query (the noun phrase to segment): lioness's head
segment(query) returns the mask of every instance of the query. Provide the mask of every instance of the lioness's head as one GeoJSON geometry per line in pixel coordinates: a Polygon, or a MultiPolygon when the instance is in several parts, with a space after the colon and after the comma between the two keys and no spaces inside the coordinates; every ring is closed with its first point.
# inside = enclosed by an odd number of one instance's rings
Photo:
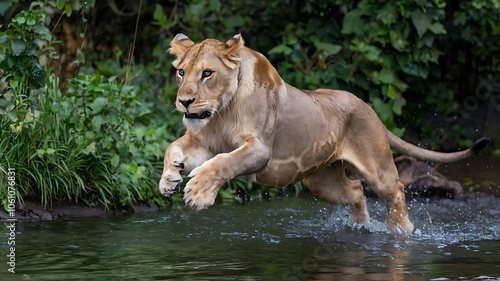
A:
{"type": "Polygon", "coordinates": [[[178,89],[176,101],[176,106],[177,110],[184,113],[184,123],[190,127],[201,127],[206,125],[216,112],[228,104],[237,89],[239,60],[238,53],[244,44],[240,34],[236,35],[225,43],[214,39],[208,39],[196,44],[184,34],[177,34],[171,43],[170,53],[176,56],[173,66],[177,69],[176,74],[176,78],[178,85],[178,89]]]}

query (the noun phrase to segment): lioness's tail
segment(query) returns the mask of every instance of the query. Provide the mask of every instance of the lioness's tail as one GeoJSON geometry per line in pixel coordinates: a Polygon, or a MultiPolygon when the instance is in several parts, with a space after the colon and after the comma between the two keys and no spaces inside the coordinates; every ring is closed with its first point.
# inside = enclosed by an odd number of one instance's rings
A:
{"type": "Polygon", "coordinates": [[[417,146],[407,142],[398,137],[388,130],[386,131],[391,147],[403,154],[414,157],[421,160],[435,162],[451,162],[466,158],[473,155],[479,153],[483,149],[490,143],[490,139],[485,137],[478,139],[469,149],[462,151],[449,153],[445,153],[428,150],[417,146]]]}

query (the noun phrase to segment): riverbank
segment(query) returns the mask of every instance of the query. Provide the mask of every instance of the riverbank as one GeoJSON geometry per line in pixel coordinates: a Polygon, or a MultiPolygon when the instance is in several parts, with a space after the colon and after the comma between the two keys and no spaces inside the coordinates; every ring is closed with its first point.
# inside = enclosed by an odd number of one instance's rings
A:
{"type": "MultiPolygon", "coordinates": [[[[66,201],[54,202],[50,208],[44,208],[40,203],[33,200],[25,199],[23,203],[23,207],[16,209],[14,219],[27,221],[34,220],[51,220],[77,218],[99,217],[110,216],[117,216],[135,213],[155,212],[161,209],[157,206],[151,205],[144,203],[136,204],[132,207],[109,208],[107,209],[103,206],[91,207],[83,204],[66,201]]],[[[6,211],[2,210],[0,212],[0,220],[12,219],[6,211]]]]}

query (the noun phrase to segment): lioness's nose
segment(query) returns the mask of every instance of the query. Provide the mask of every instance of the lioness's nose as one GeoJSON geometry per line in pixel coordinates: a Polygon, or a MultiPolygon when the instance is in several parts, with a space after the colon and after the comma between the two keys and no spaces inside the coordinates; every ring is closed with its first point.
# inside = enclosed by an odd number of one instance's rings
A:
{"type": "Polygon", "coordinates": [[[186,108],[189,108],[187,107],[195,101],[195,99],[193,98],[191,99],[184,100],[180,99],[179,98],[179,102],[186,108]]]}

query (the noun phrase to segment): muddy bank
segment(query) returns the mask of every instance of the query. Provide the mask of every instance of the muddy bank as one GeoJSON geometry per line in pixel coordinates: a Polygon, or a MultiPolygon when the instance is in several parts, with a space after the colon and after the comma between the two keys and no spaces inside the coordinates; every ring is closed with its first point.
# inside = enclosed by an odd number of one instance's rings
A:
{"type": "MultiPolygon", "coordinates": [[[[38,202],[27,199],[24,199],[24,206],[20,207],[16,210],[16,214],[15,218],[19,220],[50,220],[72,218],[99,217],[110,216],[116,216],[128,214],[136,212],[154,212],[159,210],[159,207],[150,205],[144,203],[135,205],[132,207],[127,207],[107,209],[104,206],[92,207],[82,204],[65,201],[57,202],[53,203],[51,208],[44,209],[42,205],[38,202]]],[[[0,220],[11,219],[8,213],[1,209],[0,214],[0,220]]]]}

